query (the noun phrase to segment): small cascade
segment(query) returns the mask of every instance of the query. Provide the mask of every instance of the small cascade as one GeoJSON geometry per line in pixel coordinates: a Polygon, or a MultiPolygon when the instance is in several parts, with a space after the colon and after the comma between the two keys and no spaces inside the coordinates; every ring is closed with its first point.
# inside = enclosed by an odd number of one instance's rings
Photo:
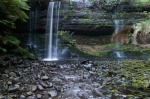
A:
{"type": "MultiPolygon", "coordinates": [[[[117,35],[119,32],[120,31],[123,29],[124,25],[124,20],[114,20],[115,26],[115,34],[117,35]]],[[[117,58],[123,58],[124,57],[124,53],[119,51],[115,51],[114,53],[115,53],[117,58]]],[[[116,42],[116,49],[118,50],[120,47],[120,43],[118,42],[116,42]]],[[[118,41],[118,38],[117,39],[118,41]]]]}
{"type": "Polygon", "coordinates": [[[117,58],[125,58],[124,52],[118,51],[113,52],[115,53],[117,58]]]}
{"type": "MultiPolygon", "coordinates": [[[[122,20],[114,20],[115,28],[115,34],[117,35],[119,32],[120,31],[122,30],[124,25],[124,21],[122,20]]],[[[116,42],[116,48],[119,48],[119,42],[116,42]]],[[[118,41],[118,38],[117,39],[118,41]]]]}
{"type": "Polygon", "coordinates": [[[59,14],[60,2],[50,2],[48,7],[47,18],[46,30],[45,41],[45,50],[46,48],[45,53],[45,58],[43,60],[45,61],[58,60],[58,54],[57,56],[58,50],[57,46],[58,44],[58,28],[59,18],[59,14]]]}

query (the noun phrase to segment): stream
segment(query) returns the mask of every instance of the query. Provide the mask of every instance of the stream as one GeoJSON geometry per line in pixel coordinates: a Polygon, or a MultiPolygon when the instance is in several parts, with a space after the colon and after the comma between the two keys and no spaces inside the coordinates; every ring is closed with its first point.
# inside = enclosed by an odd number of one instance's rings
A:
{"type": "MultiPolygon", "coordinates": [[[[115,73],[110,71],[111,67],[107,66],[112,62],[106,61],[99,61],[81,60],[83,61],[77,60],[67,60],[47,62],[43,61],[37,61],[33,60],[31,61],[27,60],[20,63],[11,64],[7,69],[0,68],[0,99],[129,99],[126,97],[128,96],[123,93],[112,93],[112,91],[116,90],[114,86],[118,86],[112,81],[116,80],[117,82],[124,81],[125,81],[125,78],[120,79],[115,76],[116,74],[115,73]]],[[[116,61],[115,60],[116,64],[121,64],[121,62],[120,61],[116,61]]]]}

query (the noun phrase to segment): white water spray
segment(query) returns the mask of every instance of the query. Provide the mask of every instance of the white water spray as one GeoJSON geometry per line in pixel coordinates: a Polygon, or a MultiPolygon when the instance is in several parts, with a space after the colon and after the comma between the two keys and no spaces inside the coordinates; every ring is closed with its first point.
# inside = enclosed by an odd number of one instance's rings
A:
{"type": "MultiPolygon", "coordinates": [[[[124,25],[124,21],[122,20],[114,20],[115,26],[115,34],[116,34],[120,33],[118,32],[122,30],[124,25]]],[[[119,58],[123,58],[124,57],[124,53],[119,51],[115,51],[115,53],[118,59],[119,58]]],[[[116,49],[118,49],[120,47],[119,42],[116,42],[116,49]]],[[[118,38],[117,39],[118,41],[118,38]]]]}
{"type": "Polygon", "coordinates": [[[45,56],[47,58],[42,59],[45,61],[58,60],[58,54],[57,56],[58,50],[57,52],[58,48],[57,49],[58,41],[58,30],[59,14],[60,2],[50,2],[48,8],[47,18],[46,31],[46,42],[45,47],[46,51],[45,56]]]}

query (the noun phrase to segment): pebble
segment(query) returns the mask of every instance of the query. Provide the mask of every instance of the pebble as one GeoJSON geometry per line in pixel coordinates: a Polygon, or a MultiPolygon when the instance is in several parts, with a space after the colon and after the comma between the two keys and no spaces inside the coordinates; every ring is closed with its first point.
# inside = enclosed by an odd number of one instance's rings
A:
{"type": "Polygon", "coordinates": [[[45,83],[43,82],[42,82],[41,81],[41,85],[46,88],[49,86],[45,83]]]}
{"type": "Polygon", "coordinates": [[[5,79],[9,77],[7,74],[2,74],[2,79],[5,79]]]}
{"type": "Polygon", "coordinates": [[[45,89],[40,85],[38,85],[38,90],[43,91],[45,89]]]}
{"type": "Polygon", "coordinates": [[[52,97],[58,96],[57,95],[57,91],[49,91],[48,94],[52,97]]]}
{"type": "Polygon", "coordinates": [[[48,80],[49,78],[49,77],[45,75],[46,76],[42,76],[41,79],[44,80],[48,80]]]}
{"type": "Polygon", "coordinates": [[[61,86],[55,86],[55,89],[58,91],[56,92],[61,92],[61,86]]]}
{"type": "Polygon", "coordinates": [[[32,88],[32,92],[36,91],[37,90],[37,86],[36,85],[32,85],[31,90],[32,88]]]}
{"type": "Polygon", "coordinates": [[[31,95],[33,96],[28,96],[27,99],[36,99],[35,95],[31,95]]]}
{"type": "Polygon", "coordinates": [[[0,99],[4,99],[4,96],[2,95],[0,95],[0,99]]]}
{"type": "Polygon", "coordinates": [[[91,70],[92,64],[88,64],[83,66],[85,67],[85,68],[89,70],[90,68],[91,70]]]}
{"type": "Polygon", "coordinates": [[[21,95],[19,99],[25,99],[27,98],[23,95],[21,95]]]}
{"type": "Polygon", "coordinates": [[[26,96],[31,96],[33,93],[30,91],[26,93],[28,95],[26,96]]]}
{"type": "Polygon", "coordinates": [[[14,83],[18,83],[19,81],[19,77],[15,77],[17,78],[12,78],[12,82],[14,83]]]}
{"type": "Polygon", "coordinates": [[[14,85],[16,86],[11,86],[9,87],[8,92],[11,92],[18,91],[20,87],[19,85],[14,85]]]}
{"type": "Polygon", "coordinates": [[[37,99],[41,99],[42,97],[42,95],[41,94],[37,94],[37,99]]]}
{"type": "Polygon", "coordinates": [[[53,85],[51,82],[47,82],[49,88],[50,86],[50,88],[54,86],[53,85]]]}
{"type": "Polygon", "coordinates": [[[12,72],[11,72],[8,74],[12,77],[16,77],[16,73],[12,72]]]}
{"type": "Polygon", "coordinates": [[[39,73],[37,76],[40,80],[41,77],[39,73]]]}
{"type": "Polygon", "coordinates": [[[10,81],[7,82],[8,85],[12,85],[12,82],[10,81]]]}

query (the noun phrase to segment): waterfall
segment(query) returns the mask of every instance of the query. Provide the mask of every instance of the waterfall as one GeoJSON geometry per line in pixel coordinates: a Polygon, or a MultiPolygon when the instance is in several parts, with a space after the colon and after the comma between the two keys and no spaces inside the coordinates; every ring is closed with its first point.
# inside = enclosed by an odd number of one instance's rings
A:
{"type": "MultiPolygon", "coordinates": [[[[124,25],[124,21],[122,20],[114,20],[115,26],[115,34],[118,34],[120,30],[122,30],[124,25]]],[[[119,42],[116,42],[116,48],[119,48],[119,42]]],[[[118,41],[118,38],[117,39],[118,41]]]]}
{"type": "Polygon", "coordinates": [[[45,43],[45,58],[43,60],[47,61],[54,60],[58,60],[58,54],[57,56],[58,48],[57,49],[58,41],[58,30],[59,14],[60,2],[56,1],[58,2],[49,2],[48,10],[47,15],[47,21],[46,28],[45,43]]]}
{"type": "Polygon", "coordinates": [[[124,58],[125,57],[123,52],[119,51],[115,51],[116,57],[119,58],[124,58]]]}
{"type": "MultiPolygon", "coordinates": [[[[124,20],[114,20],[115,26],[115,34],[118,34],[120,30],[121,31],[123,28],[124,24],[124,20]]],[[[119,51],[116,50],[118,50],[120,46],[119,42],[116,42],[116,49],[115,53],[117,57],[117,58],[121,58],[125,57],[123,52],[119,51]]],[[[118,38],[117,39],[118,41],[118,38]]]]}

